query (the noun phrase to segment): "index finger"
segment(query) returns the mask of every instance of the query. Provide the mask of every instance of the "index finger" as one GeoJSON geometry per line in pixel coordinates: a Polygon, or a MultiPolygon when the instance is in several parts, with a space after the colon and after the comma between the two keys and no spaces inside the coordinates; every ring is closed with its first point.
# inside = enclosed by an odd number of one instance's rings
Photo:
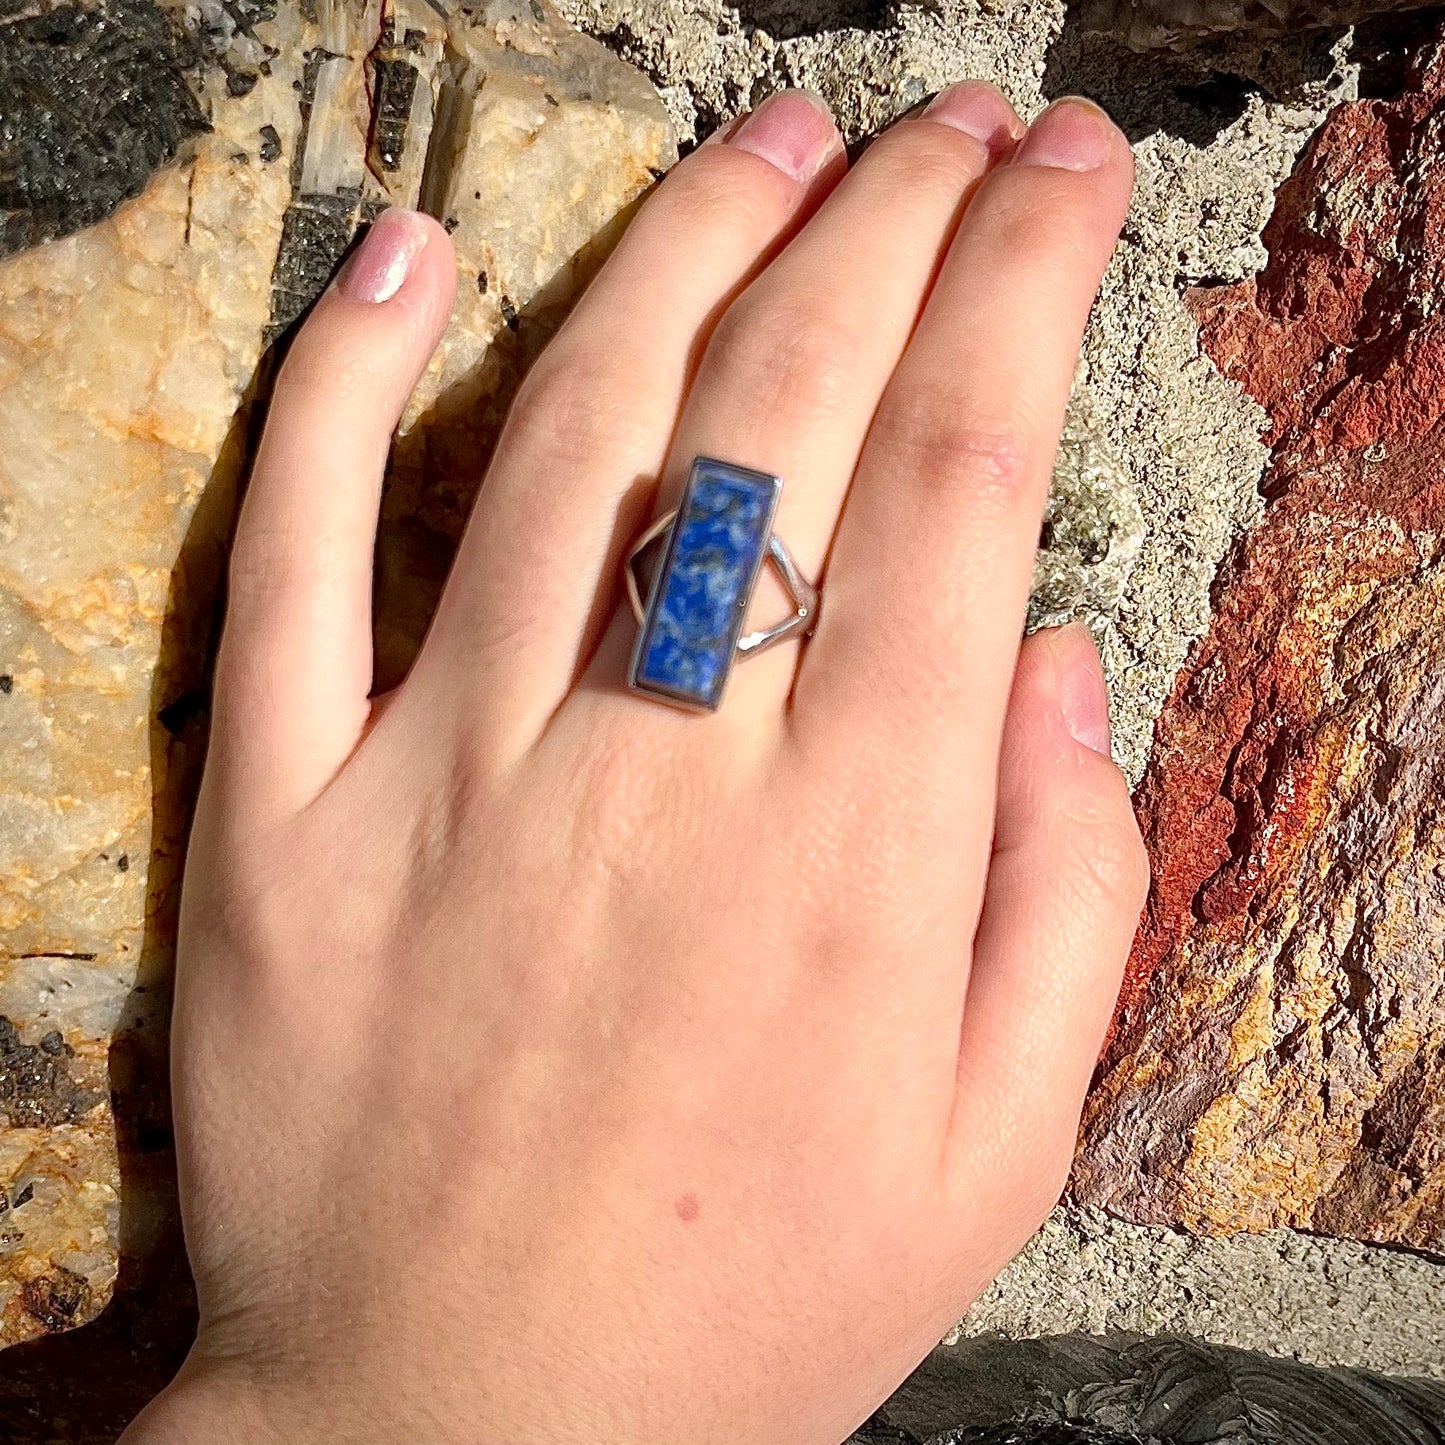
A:
{"type": "Polygon", "coordinates": [[[1020,640],[1043,509],[1084,326],[1128,207],[1133,163],[1126,139],[1096,106],[1074,100],[1057,103],[1035,123],[1014,159],[985,180],[965,214],[924,313],[875,416],[833,545],[818,632],[804,653],[794,697],[794,724],[856,749],[861,738],[905,750],[910,774],[956,818],[960,783],[973,778],[990,817],[999,741],[1020,640]]]}

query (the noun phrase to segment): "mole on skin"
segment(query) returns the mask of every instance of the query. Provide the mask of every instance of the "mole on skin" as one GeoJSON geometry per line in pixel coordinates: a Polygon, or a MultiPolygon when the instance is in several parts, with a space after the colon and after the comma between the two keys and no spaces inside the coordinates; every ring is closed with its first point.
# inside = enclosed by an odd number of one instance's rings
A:
{"type": "Polygon", "coordinates": [[[674,1208],[677,1215],[684,1223],[690,1223],[696,1220],[700,1211],[699,1201],[695,1193],[688,1192],[676,1200],[674,1208]]]}

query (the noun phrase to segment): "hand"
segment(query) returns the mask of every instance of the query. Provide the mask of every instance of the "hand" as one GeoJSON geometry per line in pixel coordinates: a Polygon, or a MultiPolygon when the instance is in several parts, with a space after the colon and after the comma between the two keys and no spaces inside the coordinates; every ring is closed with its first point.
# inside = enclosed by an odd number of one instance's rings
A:
{"type": "Polygon", "coordinates": [[[411,213],[386,213],[299,334],[279,380],[236,538],[208,765],[185,880],[173,1085],[187,1239],[200,1293],[201,1333],[180,1378],[133,1426],[127,1441],[832,1445],[878,1405],[1029,1235],[1058,1195],[1146,881],[1124,780],[1108,758],[1107,694],[1083,628],[1019,641],[1043,502],[1084,321],[1129,200],[1130,151],[1099,111],[1065,102],[1025,130],[997,91],[968,83],[886,132],[849,171],[832,120],[806,95],[778,95],[665,178],[520,392],[423,651],[399,689],[370,699],[370,557],[388,437],[448,315],[455,266],[442,228],[411,213]],[[817,635],[740,664],[720,712],[691,717],[623,691],[633,627],[616,585],[626,543],[674,499],[696,454],[718,455],[786,478],[778,530],[826,593],[817,635]]]}

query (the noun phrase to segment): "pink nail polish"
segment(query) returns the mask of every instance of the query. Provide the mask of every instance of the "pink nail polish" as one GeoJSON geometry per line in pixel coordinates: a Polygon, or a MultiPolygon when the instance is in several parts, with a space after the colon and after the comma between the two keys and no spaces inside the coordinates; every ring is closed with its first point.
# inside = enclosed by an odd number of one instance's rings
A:
{"type": "Polygon", "coordinates": [[[347,299],[369,303],[383,303],[393,298],[403,286],[427,240],[429,227],[416,212],[392,207],[381,213],[343,266],[337,278],[337,289],[347,299]]]}
{"type": "Polygon", "coordinates": [[[1067,730],[1076,741],[1105,756],[1111,755],[1110,701],[1097,649],[1086,626],[1081,623],[1071,623],[1053,633],[1051,641],[1058,667],[1060,707],[1067,730]]]}
{"type": "Polygon", "coordinates": [[[1049,167],[1084,172],[1100,168],[1114,151],[1116,130],[1106,113],[1092,102],[1079,98],[1069,98],[1054,103],[1034,122],[1015,156],[1015,164],[1049,167]]]}
{"type": "Polygon", "coordinates": [[[771,96],[745,118],[737,130],[728,136],[725,143],[763,158],[794,180],[806,182],[817,176],[831,155],[841,147],[841,141],[829,110],[821,99],[807,91],[789,90],[771,96]]]}
{"type": "Polygon", "coordinates": [[[992,85],[978,81],[966,81],[951,86],[939,92],[922,112],[923,118],[958,129],[982,143],[995,160],[1009,153],[1025,132],[1025,127],[1006,98],[992,85]]]}

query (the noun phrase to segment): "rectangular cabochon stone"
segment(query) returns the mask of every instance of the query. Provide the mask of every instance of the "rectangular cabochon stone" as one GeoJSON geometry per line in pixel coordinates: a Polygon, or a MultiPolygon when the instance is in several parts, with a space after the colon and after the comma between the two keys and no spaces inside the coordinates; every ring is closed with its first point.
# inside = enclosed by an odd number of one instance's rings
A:
{"type": "Polygon", "coordinates": [[[768,547],[781,481],[776,477],[702,457],[694,463],[651,595],[633,658],[630,681],[633,688],[700,711],[715,709],[721,700],[753,587],[768,547]]]}

